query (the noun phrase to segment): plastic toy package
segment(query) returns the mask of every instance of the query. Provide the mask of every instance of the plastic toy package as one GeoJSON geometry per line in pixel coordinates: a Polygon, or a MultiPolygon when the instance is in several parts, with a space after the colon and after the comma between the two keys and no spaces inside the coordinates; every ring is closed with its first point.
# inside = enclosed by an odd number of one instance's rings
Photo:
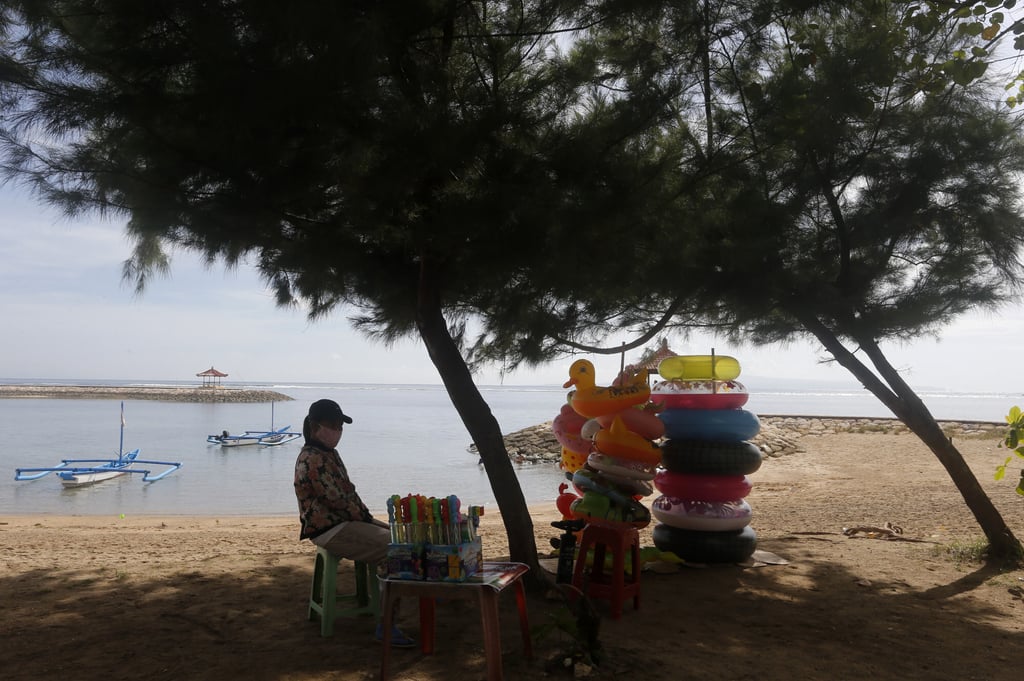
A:
{"type": "Polygon", "coordinates": [[[394,494],[386,500],[391,536],[387,560],[388,577],[400,579],[461,582],[480,577],[482,569],[482,543],[477,534],[480,516],[484,513],[482,506],[468,506],[463,513],[461,502],[456,495],[440,498],[408,493],[404,498],[394,494]]]}

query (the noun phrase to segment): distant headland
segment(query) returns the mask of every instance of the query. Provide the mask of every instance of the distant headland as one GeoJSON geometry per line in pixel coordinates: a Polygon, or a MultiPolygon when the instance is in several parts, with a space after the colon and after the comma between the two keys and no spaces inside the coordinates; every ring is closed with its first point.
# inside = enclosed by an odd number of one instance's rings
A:
{"type": "Polygon", "coordinates": [[[0,399],[8,398],[17,399],[33,398],[46,399],[121,399],[205,403],[258,403],[286,401],[295,399],[277,391],[236,388],[216,387],[152,387],[146,386],[28,385],[0,385],[0,399]]]}

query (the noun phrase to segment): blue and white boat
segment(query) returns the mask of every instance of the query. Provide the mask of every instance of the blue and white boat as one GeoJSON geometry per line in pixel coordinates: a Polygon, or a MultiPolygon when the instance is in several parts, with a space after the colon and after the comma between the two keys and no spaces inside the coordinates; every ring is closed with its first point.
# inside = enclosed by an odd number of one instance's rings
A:
{"type": "Polygon", "coordinates": [[[290,432],[290,425],[274,430],[273,421],[273,403],[271,403],[272,408],[271,425],[271,430],[247,430],[239,435],[233,435],[225,429],[220,435],[207,435],[207,443],[216,444],[226,448],[253,445],[276,446],[288,443],[302,436],[299,432],[290,432]]]}
{"type": "Polygon", "coordinates": [[[78,487],[92,484],[127,474],[141,474],[143,482],[153,482],[162,478],[181,467],[182,463],[139,459],[140,448],[124,453],[123,440],[125,422],[123,401],[121,407],[121,425],[119,453],[117,458],[75,459],[63,459],[59,465],[40,468],[16,468],[15,480],[22,481],[37,480],[55,472],[64,487],[78,487]],[[155,474],[148,466],[161,466],[166,468],[155,474]]]}
{"type": "Polygon", "coordinates": [[[301,433],[289,432],[290,426],[286,426],[276,430],[264,431],[254,431],[248,430],[239,435],[233,435],[225,431],[219,435],[210,435],[206,438],[209,444],[218,444],[223,447],[235,447],[251,445],[277,446],[301,437],[301,433]]]}

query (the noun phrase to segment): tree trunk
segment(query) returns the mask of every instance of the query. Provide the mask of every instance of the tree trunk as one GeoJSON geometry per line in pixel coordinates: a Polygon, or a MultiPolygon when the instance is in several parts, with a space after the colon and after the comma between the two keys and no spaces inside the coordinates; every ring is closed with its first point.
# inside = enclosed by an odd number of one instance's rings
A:
{"type": "Polygon", "coordinates": [[[540,570],[532,521],[522,490],[507,452],[499,425],[474,382],[468,367],[449,331],[441,309],[434,296],[422,295],[417,308],[416,322],[419,333],[455,407],[471,438],[476,444],[493,491],[507,535],[511,560],[528,564],[532,581],[544,581],[540,570]]]}
{"type": "Polygon", "coordinates": [[[860,381],[864,387],[881,400],[935,455],[946,470],[988,539],[990,557],[997,559],[1019,559],[1022,554],[1022,546],[998,511],[957,449],[943,431],[926,406],[888,361],[874,339],[861,337],[852,339],[860,345],[882,377],[881,379],[844,347],[833,332],[817,320],[803,319],[804,324],[836,359],[860,381]]]}

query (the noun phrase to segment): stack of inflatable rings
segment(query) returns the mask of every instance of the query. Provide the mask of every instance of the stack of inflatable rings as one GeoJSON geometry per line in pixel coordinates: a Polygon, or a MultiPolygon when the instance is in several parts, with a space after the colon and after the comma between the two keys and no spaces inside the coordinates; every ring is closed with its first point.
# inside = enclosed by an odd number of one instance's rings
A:
{"type": "Polygon", "coordinates": [[[670,551],[686,561],[701,563],[743,562],[756,551],[756,532],[749,526],[752,511],[745,499],[752,487],[746,476],[758,470],[762,461],[761,451],[749,441],[761,428],[756,415],[742,408],[748,397],[745,387],[736,380],[740,372],[739,362],[729,357],[701,356],[680,356],[666,359],[658,371],[667,380],[654,386],[650,400],[665,407],[659,415],[665,424],[667,440],[662,444],[662,470],[653,482],[661,495],[652,502],[652,513],[659,522],[652,532],[658,550],[670,551]]]}

